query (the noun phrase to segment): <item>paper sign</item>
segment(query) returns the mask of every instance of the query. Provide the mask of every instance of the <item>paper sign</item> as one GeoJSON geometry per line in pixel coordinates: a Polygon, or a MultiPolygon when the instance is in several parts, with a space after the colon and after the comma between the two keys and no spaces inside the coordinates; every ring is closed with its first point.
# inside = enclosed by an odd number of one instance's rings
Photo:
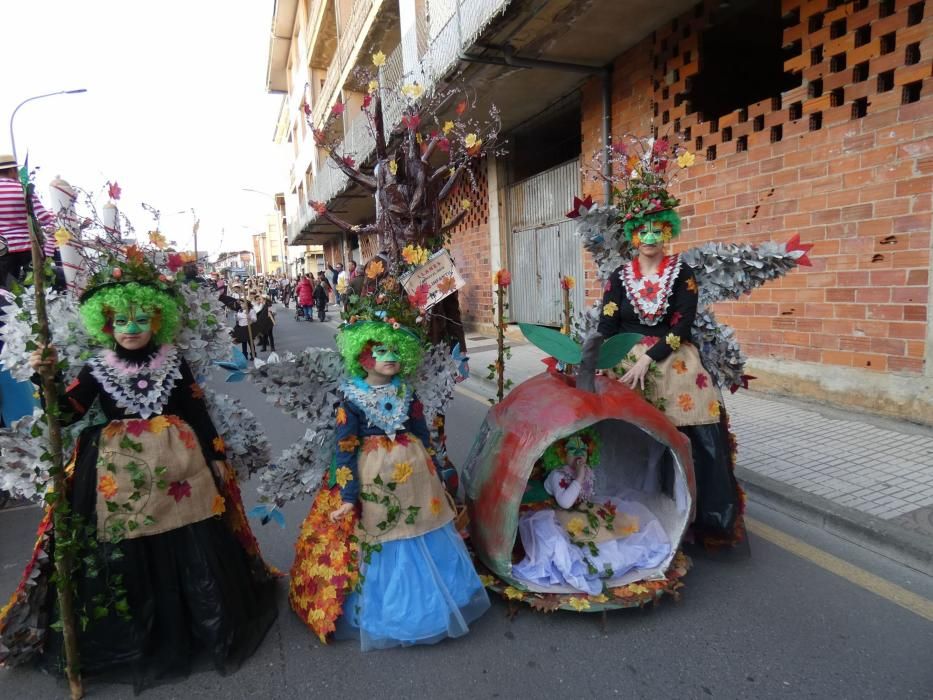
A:
{"type": "Polygon", "coordinates": [[[424,265],[420,266],[410,273],[400,278],[400,282],[405,290],[413,300],[417,299],[417,305],[423,309],[428,309],[446,297],[465,286],[465,282],[455,267],[449,251],[442,249],[433,255],[424,265]]]}

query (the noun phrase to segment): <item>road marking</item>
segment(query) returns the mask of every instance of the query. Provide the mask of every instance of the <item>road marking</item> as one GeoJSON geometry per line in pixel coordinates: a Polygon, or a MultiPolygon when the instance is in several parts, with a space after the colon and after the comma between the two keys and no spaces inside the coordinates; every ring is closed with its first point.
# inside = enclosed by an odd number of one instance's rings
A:
{"type": "Polygon", "coordinates": [[[814,564],[919,616],[933,622],[933,602],[841,559],[757,520],[746,516],[746,526],[749,531],[789,552],[814,564]]]}
{"type": "Polygon", "coordinates": [[[488,406],[489,405],[489,399],[471,390],[461,386],[455,387],[455,391],[465,396],[466,397],[484,404],[488,406]]]}

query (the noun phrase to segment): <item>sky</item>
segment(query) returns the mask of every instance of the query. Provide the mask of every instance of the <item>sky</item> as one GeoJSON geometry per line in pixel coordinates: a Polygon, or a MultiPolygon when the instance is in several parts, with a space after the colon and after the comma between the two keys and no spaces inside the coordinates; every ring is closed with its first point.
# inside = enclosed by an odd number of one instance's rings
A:
{"type": "Polygon", "coordinates": [[[86,88],[86,93],[45,98],[28,103],[17,112],[14,123],[16,148],[21,164],[28,150],[30,168],[38,166],[37,191],[48,204],[48,184],[56,175],[85,190],[99,193],[98,207],[105,202],[105,182],[116,181],[123,190],[119,205],[139,234],[153,229],[153,219],[138,205],[143,201],[162,212],[161,231],[181,249],[191,249],[192,207],[200,220],[198,247],[211,253],[251,248],[250,234],[264,229],[273,199],[243,188],[272,193],[287,188],[287,146],[272,143],[282,96],[266,94],[265,83],[274,0],[30,0],[26,1],[1,0],[0,26],[4,27],[4,65],[0,75],[0,152],[10,153],[9,116],[22,100],[48,92],[86,88]]]}

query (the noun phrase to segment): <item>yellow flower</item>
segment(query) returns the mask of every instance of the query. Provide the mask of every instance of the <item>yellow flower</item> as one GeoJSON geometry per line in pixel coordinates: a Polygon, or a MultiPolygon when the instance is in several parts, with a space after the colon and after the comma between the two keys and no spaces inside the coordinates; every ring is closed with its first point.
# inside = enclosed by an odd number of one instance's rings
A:
{"type": "Polygon", "coordinates": [[[579,611],[585,610],[590,608],[591,606],[589,602],[586,598],[582,597],[574,596],[569,599],[568,603],[574,610],[579,611]]]}
{"type": "Polygon", "coordinates": [[[339,450],[343,452],[354,452],[360,443],[356,435],[352,435],[348,437],[338,441],[339,450]]]}
{"type": "Polygon", "coordinates": [[[336,484],[341,488],[345,487],[347,483],[353,480],[352,470],[345,466],[342,466],[337,469],[335,473],[336,484]]]}
{"type": "Polygon", "coordinates": [[[718,400],[714,400],[709,403],[708,410],[710,416],[715,418],[719,418],[721,409],[720,405],[718,400]]]}
{"type": "Polygon", "coordinates": [[[365,273],[367,278],[374,280],[381,274],[383,273],[385,269],[381,260],[373,260],[366,266],[365,273]]]}
{"type": "Polygon", "coordinates": [[[495,583],[495,577],[488,575],[479,575],[480,582],[485,588],[495,583]]]}
{"type": "Polygon", "coordinates": [[[386,57],[382,50],[372,55],[372,61],[374,66],[379,67],[383,66],[386,61],[386,57]]]}
{"type": "Polygon", "coordinates": [[[471,132],[472,133],[467,134],[464,140],[464,144],[468,149],[472,149],[482,144],[482,140],[478,138],[476,134],[471,132]]]}
{"type": "Polygon", "coordinates": [[[410,99],[418,99],[424,92],[424,88],[417,83],[405,84],[401,89],[402,93],[406,95],[410,99]]]}
{"type": "Polygon", "coordinates": [[[99,480],[97,490],[104,496],[105,500],[111,500],[116,495],[118,488],[114,477],[112,474],[106,473],[99,480]]]}
{"type": "Polygon", "coordinates": [[[603,315],[611,317],[615,315],[618,310],[618,304],[610,301],[604,305],[603,310],[603,315]]]}
{"type": "Polygon", "coordinates": [[[56,243],[59,247],[63,246],[69,242],[72,237],[69,231],[65,227],[60,227],[55,231],[54,236],[56,243]]]}
{"type": "Polygon", "coordinates": [[[585,520],[581,517],[574,517],[567,523],[566,528],[571,535],[578,537],[586,526],[585,520]]]}
{"type": "Polygon", "coordinates": [[[511,586],[507,586],[504,591],[505,596],[510,600],[516,600],[524,598],[524,593],[522,591],[511,586]]]}
{"type": "Polygon", "coordinates": [[[575,277],[568,275],[562,278],[562,282],[561,286],[568,291],[574,289],[575,285],[575,277]]]}
{"type": "Polygon", "coordinates": [[[407,462],[397,462],[391,476],[392,480],[400,484],[404,483],[409,479],[413,472],[411,465],[407,462]]]}
{"type": "Polygon", "coordinates": [[[388,166],[391,174],[394,176],[397,172],[398,166],[397,162],[394,159],[390,161],[388,166]]]}
{"type": "Polygon", "coordinates": [[[591,600],[598,603],[604,603],[608,601],[608,596],[602,593],[595,596],[591,596],[591,600]]]}
{"type": "Polygon", "coordinates": [[[677,350],[681,344],[681,338],[673,333],[670,333],[666,336],[665,341],[673,350],[677,350]]]}
{"type": "Polygon", "coordinates": [[[427,262],[428,256],[428,251],[422,247],[409,244],[402,250],[401,254],[403,258],[408,264],[415,265],[421,265],[427,262]]]}
{"type": "Polygon", "coordinates": [[[431,513],[435,516],[439,515],[441,511],[441,502],[439,498],[435,497],[430,500],[430,507],[431,513]]]}
{"type": "Polygon", "coordinates": [[[646,586],[638,583],[634,583],[627,587],[630,592],[637,594],[645,593],[649,593],[650,589],[646,586]]]}
{"type": "Polygon", "coordinates": [[[444,123],[442,128],[443,134],[446,135],[455,127],[454,122],[449,120],[444,123]]]}
{"type": "Polygon", "coordinates": [[[368,84],[368,91],[369,93],[373,93],[377,91],[379,86],[379,84],[377,80],[371,80],[368,84]]]}
{"type": "Polygon", "coordinates": [[[224,513],[226,509],[225,506],[225,499],[220,495],[218,494],[214,496],[211,511],[213,515],[220,515],[224,513]]]}
{"type": "MultiPolygon", "coordinates": [[[[164,416],[156,416],[149,420],[148,427],[148,431],[154,434],[160,434],[171,425],[170,421],[164,416]]],[[[214,439],[220,439],[219,437],[214,439]]],[[[223,445],[222,439],[221,444],[223,445]]]]}
{"type": "Polygon", "coordinates": [[[677,157],[677,162],[678,166],[682,168],[686,168],[692,166],[695,162],[695,155],[688,151],[686,151],[677,157]]]}
{"type": "Polygon", "coordinates": [[[151,243],[160,250],[164,250],[168,244],[167,240],[161,232],[157,231],[150,231],[148,235],[151,243]]]}
{"type": "Polygon", "coordinates": [[[472,207],[472,203],[469,199],[465,198],[461,200],[461,205],[462,209],[467,210],[468,210],[472,207]]]}
{"type": "MultiPolygon", "coordinates": [[[[212,440],[212,447],[215,452],[224,452],[226,448],[225,443],[222,437],[218,436],[212,440]]],[[[156,432],[154,429],[152,432],[156,432]]],[[[150,427],[152,427],[151,424],[150,422],[150,427]]]]}

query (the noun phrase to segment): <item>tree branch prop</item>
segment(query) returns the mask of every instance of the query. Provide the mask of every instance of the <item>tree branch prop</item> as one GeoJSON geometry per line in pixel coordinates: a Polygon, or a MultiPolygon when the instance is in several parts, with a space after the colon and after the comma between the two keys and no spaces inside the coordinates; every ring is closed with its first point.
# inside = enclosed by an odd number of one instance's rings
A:
{"type": "MultiPolygon", "coordinates": [[[[74,538],[72,515],[67,497],[64,471],[61,427],[58,417],[58,394],[55,377],[56,369],[53,365],[41,365],[39,372],[45,405],[44,420],[48,428],[49,450],[53,488],[47,498],[53,510],[54,528],[56,542],[71,542],[74,538]]],[[[56,572],[58,577],[57,594],[62,624],[66,665],[65,671],[72,699],[77,700],[83,697],[83,687],[79,669],[80,665],[71,575],[72,559],[70,547],[56,546],[54,554],[56,572]]],[[[24,168],[22,179],[30,233],[38,337],[44,360],[49,357],[51,335],[45,301],[45,272],[40,229],[36,220],[32,201],[34,186],[28,179],[28,174],[24,168]]]]}

